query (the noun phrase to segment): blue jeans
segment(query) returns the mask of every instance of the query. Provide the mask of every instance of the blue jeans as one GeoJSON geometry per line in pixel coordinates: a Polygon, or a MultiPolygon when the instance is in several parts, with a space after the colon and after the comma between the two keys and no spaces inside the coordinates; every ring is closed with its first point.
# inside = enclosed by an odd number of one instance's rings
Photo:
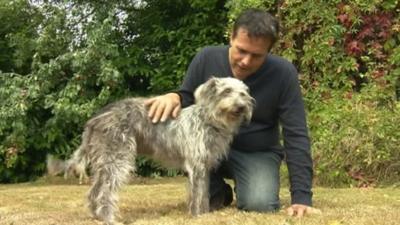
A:
{"type": "Polygon", "coordinates": [[[224,178],[232,179],[234,180],[237,205],[238,209],[247,211],[268,212],[272,212],[277,211],[280,207],[279,195],[280,181],[280,168],[282,157],[275,152],[244,152],[235,150],[231,150],[228,156],[228,159],[222,162],[219,168],[211,172],[210,177],[210,202],[222,196],[217,195],[227,195],[226,191],[232,191],[226,188],[227,184],[225,183],[224,178]]]}

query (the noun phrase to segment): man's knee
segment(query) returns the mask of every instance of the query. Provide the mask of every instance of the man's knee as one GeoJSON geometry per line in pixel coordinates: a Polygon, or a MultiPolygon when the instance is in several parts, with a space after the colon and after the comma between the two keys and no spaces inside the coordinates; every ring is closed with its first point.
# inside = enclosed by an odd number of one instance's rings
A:
{"type": "Polygon", "coordinates": [[[237,202],[237,205],[238,209],[246,211],[261,212],[275,212],[279,210],[280,206],[279,202],[277,201],[270,201],[263,199],[241,199],[243,200],[237,202]]]}
{"type": "Polygon", "coordinates": [[[246,196],[238,196],[237,203],[237,205],[238,209],[246,211],[265,212],[275,212],[279,210],[280,206],[279,199],[277,198],[254,196],[248,195],[246,196]]]}

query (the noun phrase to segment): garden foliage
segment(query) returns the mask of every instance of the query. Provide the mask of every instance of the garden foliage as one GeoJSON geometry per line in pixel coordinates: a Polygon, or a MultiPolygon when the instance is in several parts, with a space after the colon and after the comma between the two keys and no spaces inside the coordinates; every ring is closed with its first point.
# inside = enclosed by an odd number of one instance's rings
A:
{"type": "MultiPolygon", "coordinates": [[[[243,9],[250,7],[265,8],[281,20],[281,38],[274,48],[272,53],[281,55],[294,63],[299,72],[307,109],[317,183],[329,185],[370,185],[380,183],[392,183],[400,177],[400,156],[398,146],[400,142],[400,107],[398,102],[400,81],[400,21],[399,0],[368,0],[350,1],[328,0],[285,0],[281,1],[263,0],[154,0],[142,1],[120,0],[107,1],[57,0],[50,1],[0,0],[0,182],[17,182],[32,179],[43,174],[45,170],[45,155],[50,153],[66,159],[79,144],[83,123],[98,109],[108,103],[127,96],[158,94],[178,88],[190,60],[202,46],[228,43],[229,27],[236,15],[243,9]]],[[[141,158],[138,163],[140,174],[173,175],[174,171],[165,171],[154,163],[141,158]]]]}

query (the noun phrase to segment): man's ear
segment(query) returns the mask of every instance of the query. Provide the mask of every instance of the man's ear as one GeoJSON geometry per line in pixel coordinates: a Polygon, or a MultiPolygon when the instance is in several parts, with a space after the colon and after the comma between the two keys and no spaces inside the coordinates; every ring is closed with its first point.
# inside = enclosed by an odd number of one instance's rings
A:
{"type": "Polygon", "coordinates": [[[234,40],[233,33],[230,34],[229,42],[230,46],[232,46],[233,38],[234,40]]]}

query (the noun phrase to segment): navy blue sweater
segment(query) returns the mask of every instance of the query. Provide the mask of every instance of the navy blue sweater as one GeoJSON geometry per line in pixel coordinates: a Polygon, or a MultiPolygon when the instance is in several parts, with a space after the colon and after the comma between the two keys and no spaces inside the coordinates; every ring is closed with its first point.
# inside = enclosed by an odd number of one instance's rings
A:
{"type": "MultiPolygon", "coordinates": [[[[304,107],[300,87],[298,80],[298,74],[293,64],[280,57],[269,54],[260,68],[253,74],[249,76],[243,81],[249,87],[251,96],[256,100],[256,103],[252,119],[249,126],[243,126],[234,140],[232,144],[232,149],[240,151],[273,151],[285,157],[289,173],[292,204],[299,204],[312,205],[312,178],[313,174],[309,140],[304,107]],[[280,127],[282,128],[283,144],[281,144],[280,137],[280,127]]],[[[193,104],[194,100],[193,94],[195,89],[201,84],[208,80],[211,76],[218,77],[233,77],[229,62],[229,46],[215,46],[213,47],[206,47],[197,54],[192,61],[189,67],[183,83],[179,91],[183,107],[193,104]]]]}

